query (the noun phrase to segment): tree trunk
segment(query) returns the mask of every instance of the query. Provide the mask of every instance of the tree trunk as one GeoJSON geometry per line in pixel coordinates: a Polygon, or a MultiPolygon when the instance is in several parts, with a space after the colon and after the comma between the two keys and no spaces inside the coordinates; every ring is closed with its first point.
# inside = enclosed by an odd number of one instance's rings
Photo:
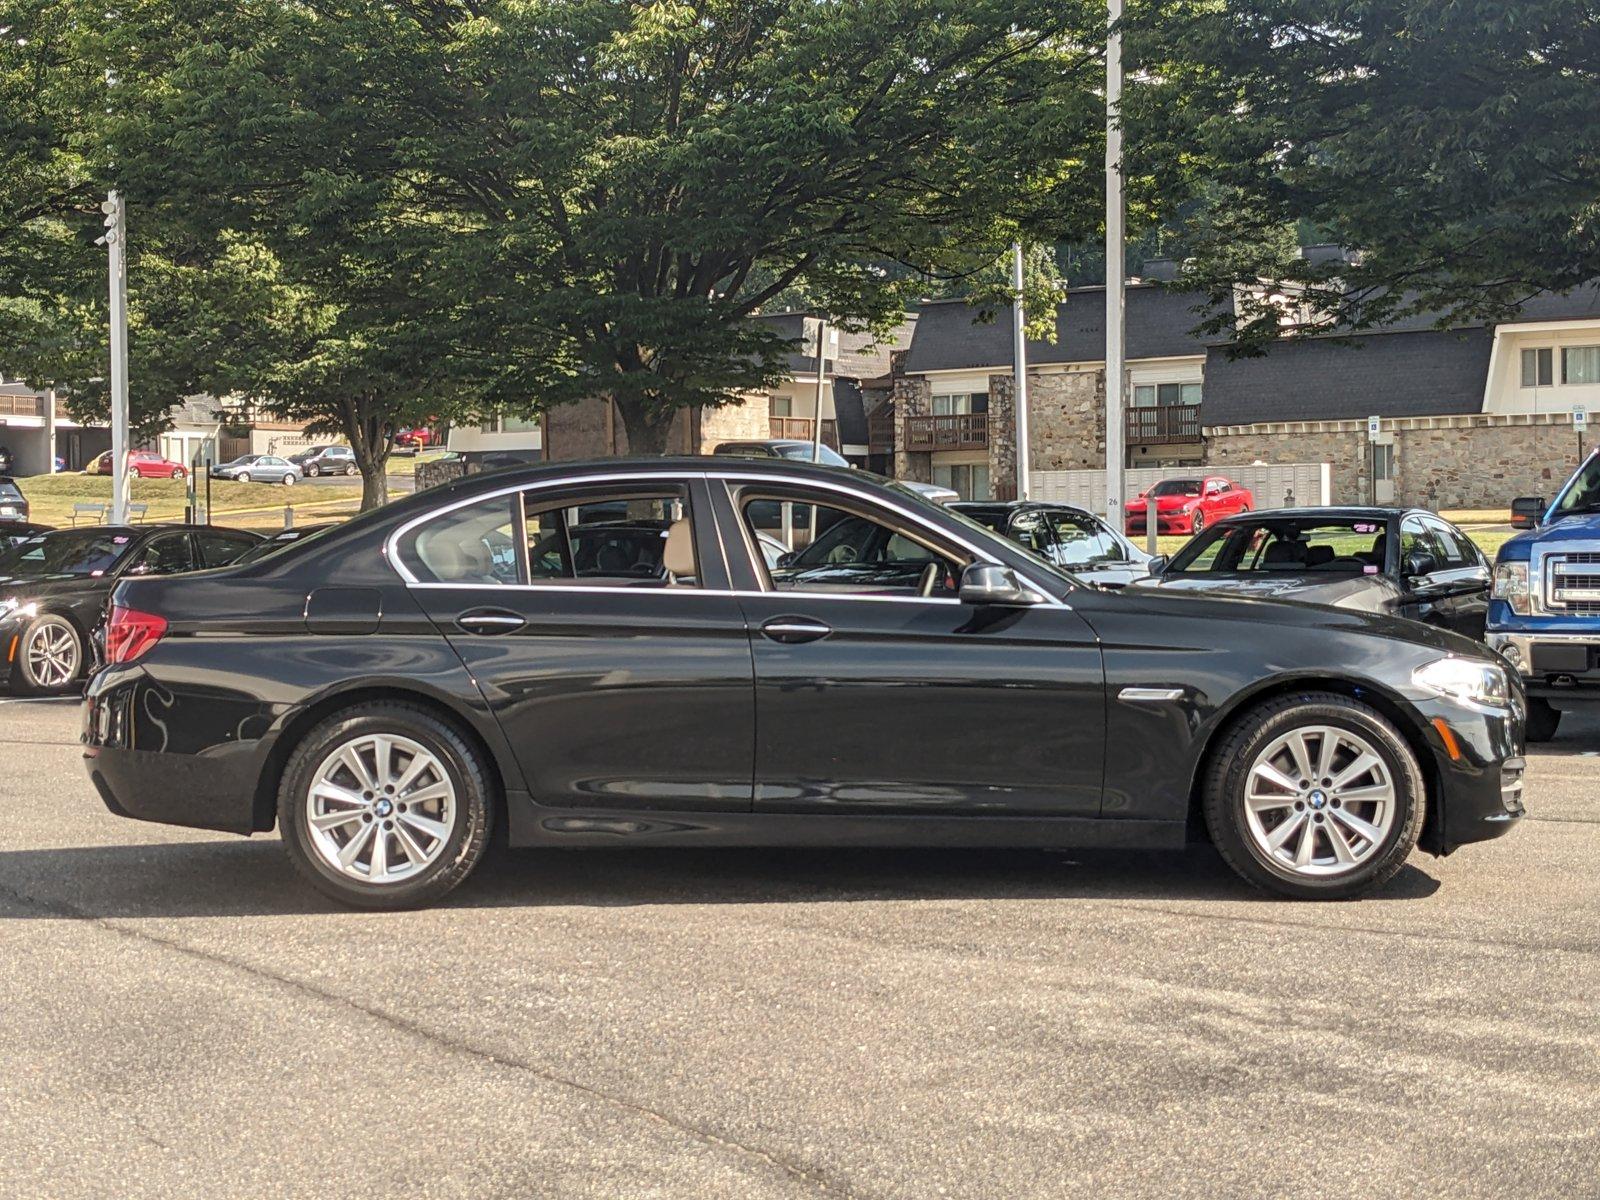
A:
{"type": "Polygon", "coordinates": [[[380,506],[386,503],[388,498],[386,468],[386,455],[382,461],[373,462],[368,456],[357,459],[363,482],[361,508],[363,512],[380,506]]]}
{"type": "Polygon", "coordinates": [[[342,424],[363,480],[361,508],[363,512],[382,505],[388,500],[386,465],[391,452],[394,423],[374,395],[347,396],[343,401],[342,424]]]}
{"type": "Polygon", "coordinates": [[[638,400],[617,402],[617,408],[628,437],[628,451],[630,455],[639,456],[649,455],[658,456],[666,454],[672,425],[678,410],[671,408],[659,408],[638,400]]]}

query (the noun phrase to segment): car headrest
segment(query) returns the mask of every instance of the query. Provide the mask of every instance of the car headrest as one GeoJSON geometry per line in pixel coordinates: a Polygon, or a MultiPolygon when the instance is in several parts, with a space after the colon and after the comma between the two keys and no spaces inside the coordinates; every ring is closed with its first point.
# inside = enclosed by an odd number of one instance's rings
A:
{"type": "Polygon", "coordinates": [[[698,574],[694,550],[692,528],[687,517],[674,520],[668,530],[663,553],[663,565],[673,578],[694,577],[698,574]]]}
{"type": "Polygon", "coordinates": [[[1387,543],[1387,532],[1381,532],[1375,537],[1370,553],[1380,565],[1386,557],[1387,543]]]}
{"type": "Polygon", "coordinates": [[[1317,567],[1333,561],[1336,556],[1333,546],[1328,545],[1315,545],[1308,548],[1305,563],[1308,567],[1317,567]]]}
{"type": "Polygon", "coordinates": [[[1263,561],[1266,566],[1278,566],[1301,565],[1305,564],[1306,548],[1303,543],[1279,539],[1268,546],[1263,561]]]}

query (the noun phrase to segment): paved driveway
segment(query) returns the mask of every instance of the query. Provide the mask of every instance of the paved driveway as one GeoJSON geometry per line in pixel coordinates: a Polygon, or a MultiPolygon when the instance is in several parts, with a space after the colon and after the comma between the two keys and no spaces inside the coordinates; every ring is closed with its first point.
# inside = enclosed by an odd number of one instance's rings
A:
{"type": "Polygon", "coordinates": [[[1421,856],[1375,900],[1303,906],[1264,900],[1232,881],[1209,850],[1166,856],[919,852],[526,852],[504,855],[440,910],[382,916],[334,910],[296,883],[273,838],[235,839],[116,820],[96,801],[77,764],[75,705],[0,701],[0,1194],[18,1197],[751,1197],[1596,1196],[1600,1158],[1600,722],[1577,723],[1530,770],[1531,819],[1509,838],[1438,861],[1421,856]]]}

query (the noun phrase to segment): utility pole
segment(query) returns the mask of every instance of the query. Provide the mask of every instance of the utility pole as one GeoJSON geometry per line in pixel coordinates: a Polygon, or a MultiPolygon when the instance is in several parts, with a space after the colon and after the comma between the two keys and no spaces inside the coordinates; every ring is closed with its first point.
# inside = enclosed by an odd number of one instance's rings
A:
{"type": "MultiPolygon", "coordinates": [[[[1125,291],[1125,216],[1122,167],[1123,140],[1120,113],[1122,89],[1122,0],[1109,0],[1106,70],[1106,139],[1105,160],[1106,202],[1105,297],[1106,447],[1105,480],[1107,520],[1115,530],[1125,530],[1124,495],[1125,291]]],[[[1146,525],[1153,535],[1155,524],[1149,512],[1146,525]]]]}
{"type": "Polygon", "coordinates": [[[813,434],[812,459],[814,463],[819,462],[822,439],[823,406],[825,385],[826,355],[828,329],[827,318],[819,318],[817,327],[816,382],[813,434]]]}
{"type": "Polygon", "coordinates": [[[107,232],[102,239],[109,251],[110,343],[112,504],[110,522],[118,526],[128,521],[126,460],[128,447],[128,339],[126,299],[126,225],[125,202],[115,189],[101,205],[107,232]]]}
{"type": "Polygon", "coordinates": [[[1029,423],[1025,319],[1023,296],[1024,283],[1022,246],[1020,241],[1013,244],[1013,352],[1017,498],[1024,501],[1030,499],[1031,481],[1031,446],[1029,423]]]}

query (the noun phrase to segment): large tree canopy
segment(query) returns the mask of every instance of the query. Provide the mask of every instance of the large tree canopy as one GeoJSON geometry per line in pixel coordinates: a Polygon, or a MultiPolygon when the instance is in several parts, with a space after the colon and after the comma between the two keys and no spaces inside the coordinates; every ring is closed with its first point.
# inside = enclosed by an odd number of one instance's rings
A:
{"type": "MultiPolygon", "coordinates": [[[[1359,327],[1409,312],[1461,319],[1498,316],[1538,290],[1567,290],[1600,276],[1600,10],[1592,0],[1463,0],[1445,5],[1428,0],[1172,0],[1140,15],[1163,60],[1161,87],[1148,95],[1154,123],[1200,158],[1220,200],[1193,241],[1195,275],[1223,298],[1234,283],[1267,277],[1306,286],[1318,321],[1359,327]],[[1314,236],[1360,252],[1359,262],[1314,266],[1296,258],[1284,230],[1297,224],[1314,236]]],[[[1283,311],[1255,311],[1245,339],[1276,336],[1283,311]]]]}

